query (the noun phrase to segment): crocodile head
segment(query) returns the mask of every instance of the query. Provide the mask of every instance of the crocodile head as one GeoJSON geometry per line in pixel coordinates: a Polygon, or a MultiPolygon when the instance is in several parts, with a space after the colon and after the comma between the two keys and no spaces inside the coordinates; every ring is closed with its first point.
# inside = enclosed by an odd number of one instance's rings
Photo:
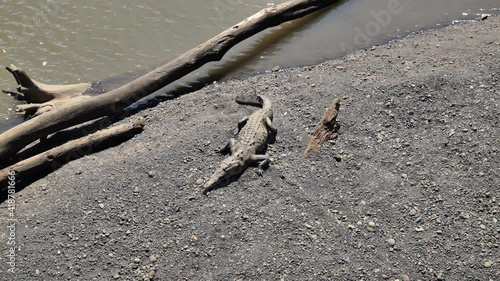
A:
{"type": "Polygon", "coordinates": [[[245,169],[244,160],[230,156],[223,160],[218,168],[204,185],[205,193],[215,188],[220,184],[234,176],[238,175],[245,169]]]}

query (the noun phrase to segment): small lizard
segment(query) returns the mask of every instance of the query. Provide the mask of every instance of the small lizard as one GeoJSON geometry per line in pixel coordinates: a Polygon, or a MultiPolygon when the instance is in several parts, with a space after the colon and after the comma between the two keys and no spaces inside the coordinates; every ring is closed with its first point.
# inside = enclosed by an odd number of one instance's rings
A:
{"type": "Polygon", "coordinates": [[[264,97],[258,95],[258,102],[242,100],[237,98],[236,100],[237,104],[259,106],[260,108],[249,116],[242,119],[238,124],[238,134],[236,138],[231,138],[225,147],[220,150],[224,152],[230,151],[230,155],[224,159],[218,168],[210,178],[204,185],[204,194],[206,194],[215,188],[221,183],[228,179],[241,173],[252,163],[258,162],[258,174],[263,175],[263,168],[269,163],[270,159],[269,154],[263,154],[270,136],[275,137],[277,133],[277,129],[272,125],[273,113],[271,106],[271,101],[264,97]]]}

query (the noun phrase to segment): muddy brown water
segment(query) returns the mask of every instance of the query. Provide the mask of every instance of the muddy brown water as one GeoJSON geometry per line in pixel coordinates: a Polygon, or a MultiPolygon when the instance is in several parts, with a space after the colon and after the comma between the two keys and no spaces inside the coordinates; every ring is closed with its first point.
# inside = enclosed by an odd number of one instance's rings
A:
{"type": "MultiPolygon", "coordinates": [[[[143,69],[166,62],[217,34],[224,29],[267,6],[283,2],[279,1],[274,2],[255,0],[173,1],[144,0],[139,3],[131,0],[81,1],[58,0],[54,1],[0,0],[0,65],[16,64],[28,71],[35,78],[48,83],[69,83],[100,80],[138,69],[143,69]]],[[[209,64],[177,84],[187,84],[199,80],[207,81],[252,74],[268,70],[277,65],[284,67],[313,64],[343,55],[354,50],[371,46],[414,31],[451,23],[455,21],[470,20],[484,14],[497,14],[500,4],[497,0],[350,0],[310,17],[285,24],[250,38],[229,52],[221,62],[209,64]]],[[[22,121],[12,112],[17,102],[3,93],[0,97],[0,133],[22,121]]],[[[16,83],[7,71],[0,71],[0,89],[13,89],[16,83]]]]}

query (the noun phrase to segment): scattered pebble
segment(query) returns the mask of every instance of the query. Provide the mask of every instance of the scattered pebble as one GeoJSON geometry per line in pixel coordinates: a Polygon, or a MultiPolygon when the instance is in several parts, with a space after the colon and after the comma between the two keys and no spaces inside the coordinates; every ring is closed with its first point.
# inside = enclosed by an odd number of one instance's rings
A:
{"type": "Polygon", "coordinates": [[[200,179],[196,180],[196,184],[199,185],[203,184],[204,180],[203,182],[203,179],[199,178],[200,179]]]}
{"type": "Polygon", "coordinates": [[[104,204],[103,203],[99,203],[98,205],[102,210],[104,208],[104,204]]]}
{"type": "Polygon", "coordinates": [[[489,268],[493,266],[493,261],[489,260],[486,260],[483,265],[484,265],[485,268],[489,268]]]}
{"type": "Polygon", "coordinates": [[[415,231],[418,232],[423,232],[424,230],[424,228],[420,226],[419,226],[415,228],[415,231]]]}
{"type": "Polygon", "coordinates": [[[400,275],[401,280],[404,281],[410,281],[410,279],[408,275],[404,274],[400,275]]]}
{"type": "Polygon", "coordinates": [[[375,232],[376,228],[376,223],[372,221],[369,221],[368,223],[367,230],[370,232],[375,232]]]}
{"type": "Polygon", "coordinates": [[[156,256],[155,255],[151,255],[149,258],[150,261],[152,262],[156,262],[157,260],[156,256]]]}
{"type": "Polygon", "coordinates": [[[395,245],[396,243],[395,239],[391,238],[390,237],[387,241],[387,242],[391,247],[395,245]]]}

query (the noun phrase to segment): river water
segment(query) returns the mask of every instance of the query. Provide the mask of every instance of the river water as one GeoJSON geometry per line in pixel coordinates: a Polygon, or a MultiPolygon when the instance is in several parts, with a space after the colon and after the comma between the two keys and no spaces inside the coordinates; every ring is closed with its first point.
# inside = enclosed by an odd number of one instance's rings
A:
{"type": "MultiPolygon", "coordinates": [[[[285,1],[272,2],[259,0],[214,0],[207,1],[185,0],[136,0],[81,1],[59,0],[0,0],[0,65],[4,66],[12,63],[28,71],[35,79],[48,83],[61,84],[101,80],[111,76],[139,69],[150,68],[170,60],[263,8],[285,1]]],[[[411,32],[457,21],[473,19],[482,14],[497,14],[500,3],[496,0],[349,0],[316,15],[292,22],[259,34],[245,41],[229,52],[221,62],[212,63],[186,78],[183,83],[199,80],[207,81],[235,76],[249,75],[271,69],[277,65],[283,67],[312,64],[343,55],[353,50],[368,47],[411,32]]],[[[0,133],[20,122],[20,118],[13,115],[13,109],[18,102],[5,94],[0,94],[0,133]]],[[[0,71],[0,89],[15,89],[15,79],[6,71],[0,71]]]]}

